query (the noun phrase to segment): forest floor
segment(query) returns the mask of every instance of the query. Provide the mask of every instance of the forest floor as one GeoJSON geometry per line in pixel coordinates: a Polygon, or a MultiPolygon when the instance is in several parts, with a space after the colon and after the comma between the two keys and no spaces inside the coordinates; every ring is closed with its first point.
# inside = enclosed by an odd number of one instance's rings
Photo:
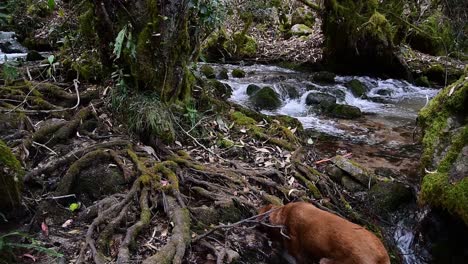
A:
{"type": "MultiPolygon", "coordinates": [[[[280,204],[303,199],[369,228],[385,239],[390,249],[394,247],[390,234],[384,232],[378,227],[386,222],[370,210],[368,205],[333,181],[324,173],[326,166],[332,163],[333,151],[325,154],[312,143],[298,121],[284,116],[265,116],[228,102],[222,102],[225,112],[209,111],[200,114],[189,126],[177,123],[177,141],[169,146],[150,140],[147,146],[131,134],[109,108],[111,88],[77,81],[60,83],[44,79],[48,67],[30,63],[21,67],[23,79],[1,89],[0,96],[2,106],[0,135],[20,159],[26,170],[24,197],[25,211],[19,214],[22,220],[5,227],[12,231],[18,229],[30,234],[43,248],[52,249],[62,255],[41,252],[33,249],[20,250],[15,256],[23,263],[89,263],[156,263],[166,255],[186,263],[230,263],[236,259],[240,263],[282,263],[279,248],[271,245],[268,238],[256,228],[262,224],[253,217],[261,206],[270,203],[280,204]]],[[[398,258],[397,253],[392,253],[392,258],[398,258]]]]}

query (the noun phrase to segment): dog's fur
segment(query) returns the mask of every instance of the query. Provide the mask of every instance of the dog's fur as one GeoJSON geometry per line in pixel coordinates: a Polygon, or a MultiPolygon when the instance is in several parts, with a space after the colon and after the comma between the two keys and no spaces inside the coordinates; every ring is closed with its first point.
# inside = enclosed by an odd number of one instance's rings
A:
{"type": "Polygon", "coordinates": [[[373,234],[362,227],[335,215],[317,208],[313,205],[305,202],[295,202],[280,207],[269,205],[264,207],[259,210],[259,215],[273,209],[268,217],[270,225],[279,225],[284,226],[284,232],[289,238],[280,233],[280,228],[276,227],[270,227],[267,229],[273,240],[282,240],[283,245],[289,254],[293,256],[298,264],[314,263],[318,262],[321,264],[390,264],[390,260],[387,252],[381,241],[373,234]]]}

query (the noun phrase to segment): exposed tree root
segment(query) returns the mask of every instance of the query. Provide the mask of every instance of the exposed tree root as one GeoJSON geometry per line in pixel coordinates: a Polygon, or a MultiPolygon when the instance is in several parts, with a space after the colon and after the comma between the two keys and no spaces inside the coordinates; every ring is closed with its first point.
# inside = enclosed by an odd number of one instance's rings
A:
{"type": "Polygon", "coordinates": [[[159,250],[159,252],[143,261],[143,264],[171,264],[169,263],[177,264],[181,264],[185,253],[186,247],[190,242],[190,216],[187,208],[182,208],[177,202],[175,198],[168,196],[167,199],[167,211],[170,218],[174,225],[171,238],[165,246],[159,250]]]}

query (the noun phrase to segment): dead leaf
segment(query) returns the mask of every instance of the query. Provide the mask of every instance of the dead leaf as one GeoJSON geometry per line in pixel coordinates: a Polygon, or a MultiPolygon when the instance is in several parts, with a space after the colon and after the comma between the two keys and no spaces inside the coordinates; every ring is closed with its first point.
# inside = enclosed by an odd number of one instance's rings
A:
{"type": "Polygon", "coordinates": [[[49,229],[45,222],[42,222],[41,225],[41,229],[44,236],[48,237],[49,235],[49,229]]]}
{"type": "Polygon", "coordinates": [[[73,220],[72,219],[68,219],[68,220],[63,223],[65,224],[62,224],[62,228],[68,228],[73,222],[73,220]]]}
{"type": "Polygon", "coordinates": [[[290,186],[291,185],[294,183],[295,179],[294,177],[291,177],[288,182],[290,186]]]}

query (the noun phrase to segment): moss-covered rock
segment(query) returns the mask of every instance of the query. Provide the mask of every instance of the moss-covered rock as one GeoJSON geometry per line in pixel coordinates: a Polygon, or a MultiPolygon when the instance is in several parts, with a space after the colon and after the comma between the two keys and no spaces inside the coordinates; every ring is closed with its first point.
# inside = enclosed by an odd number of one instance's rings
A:
{"type": "Polygon", "coordinates": [[[250,84],[246,89],[246,94],[250,96],[252,95],[261,89],[261,87],[257,85],[253,84],[250,84]]]}
{"type": "Polygon", "coordinates": [[[352,93],[355,97],[362,97],[366,94],[367,90],[366,86],[363,83],[356,79],[352,79],[354,80],[349,81],[344,85],[348,88],[349,88],[352,93]]]}
{"type": "Polygon", "coordinates": [[[334,83],[336,75],[334,73],[325,71],[322,71],[314,73],[312,77],[313,81],[321,83],[334,83]]]}
{"type": "Polygon", "coordinates": [[[339,118],[347,119],[351,119],[358,118],[362,116],[362,114],[361,110],[357,107],[348,105],[340,104],[335,104],[326,109],[326,113],[331,116],[339,118]]]}
{"type": "Polygon", "coordinates": [[[227,80],[229,79],[228,70],[225,68],[221,68],[221,70],[220,70],[218,75],[217,78],[221,80],[227,80]]]}
{"type": "Polygon", "coordinates": [[[292,99],[296,99],[300,97],[299,89],[296,86],[292,84],[286,83],[281,83],[279,87],[279,88],[281,91],[282,96],[292,99]]]}
{"type": "Polygon", "coordinates": [[[209,80],[207,83],[207,84],[213,95],[217,98],[223,99],[227,99],[231,97],[233,91],[231,86],[225,83],[221,82],[217,80],[209,80]]]}
{"type": "Polygon", "coordinates": [[[318,93],[312,92],[308,94],[305,101],[307,105],[320,105],[324,107],[330,107],[337,103],[335,102],[337,101],[335,97],[329,94],[325,93],[317,92],[318,93]]]}
{"type": "Polygon", "coordinates": [[[33,50],[28,52],[26,57],[26,61],[39,61],[45,59],[39,52],[33,50]]]}
{"type": "Polygon", "coordinates": [[[377,183],[370,189],[369,193],[369,197],[371,202],[379,213],[386,214],[394,211],[404,204],[410,202],[413,197],[411,189],[407,186],[403,184],[398,182],[386,181],[382,181],[377,183]]]}
{"type": "Polygon", "coordinates": [[[270,87],[264,87],[250,97],[250,100],[254,106],[260,109],[269,110],[273,110],[281,106],[281,101],[278,94],[270,87]]]}
{"type": "Polygon", "coordinates": [[[423,131],[423,137],[422,141],[424,149],[421,161],[421,170],[425,175],[423,179],[420,196],[421,200],[433,206],[440,207],[445,209],[464,220],[468,225],[468,178],[465,171],[465,167],[461,164],[466,160],[466,154],[468,139],[467,111],[468,105],[468,81],[464,75],[458,81],[441,90],[437,96],[424,108],[420,112],[418,118],[418,123],[421,127],[423,131]]]}
{"type": "Polygon", "coordinates": [[[216,78],[216,74],[214,68],[212,66],[205,64],[200,67],[200,71],[206,78],[210,79],[214,79],[216,78]]]}
{"type": "Polygon", "coordinates": [[[296,24],[291,27],[290,32],[292,35],[299,36],[307,36],[313,33],[313,30],[307,26],[303,24],[296,24]]]}
{"type": "Polygon", "coordinates": [[[237,69],[233,69],[232,72],[232,76],[236,78],[244,78],[246,75],[245,71],[239,68],[235,68],[237,69]]]}
{"type": "Polygon", "coordinates": [[[422,76],[418,77],[415,81],[414,84],[418,86],[425,87],[431,87],[431,84],[427,77],[427,76],[422,75],[424,76],[422,76]]]}
{"type": "Polygon", "coordinates": [[[9,210],[16,208],[20,206],[21,198],[21,193],[23,182],[24,171],[20,163],[11,151],[11,149],[0,139],[0,178],[1,182],[0,187],[0,211],[3,213],[8,213],[9,210]]]}

